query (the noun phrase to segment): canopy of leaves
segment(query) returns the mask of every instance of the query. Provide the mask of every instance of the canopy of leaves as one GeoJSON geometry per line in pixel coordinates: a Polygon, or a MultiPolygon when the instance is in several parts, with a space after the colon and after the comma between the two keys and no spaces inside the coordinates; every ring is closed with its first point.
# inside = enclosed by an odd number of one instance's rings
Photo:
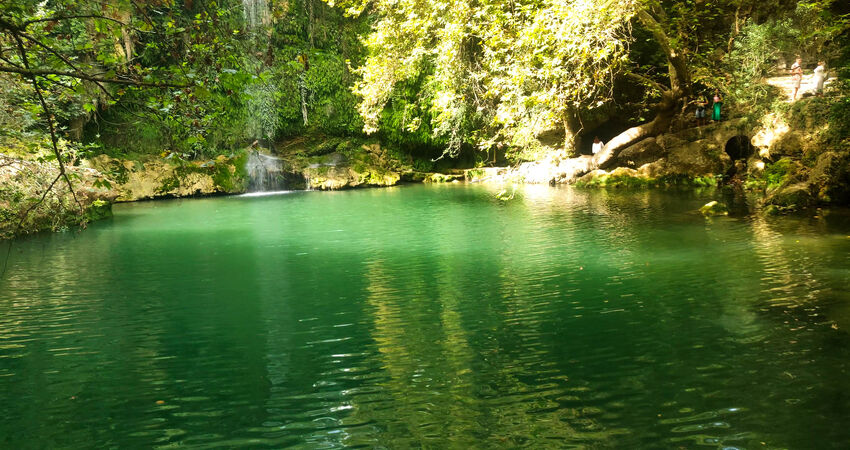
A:
{"type": "MultiPolygon", "coordinates": [[[[564,124],[577,109],[592,107],[610,95],[614,74],[623,62],[628,50],[629,20],[636,6],[636,1],[542,0],[513,2],[453,0],[379,0],[370,4],[377,19],[365,42],[368,52],[365,64],[359,68],[360,79],[354,90],[363,99],[358,107],[368,134],[381,128],[381,114],[399,84],[426,76],[413,103],[415,110],[427,111],[428,127],[447,143],[447,153],[455,156],[465,143],[486,148],[502,145],[528,145],[539,133],[564,124]]],[[[412,132],[422,125],[420,117],[409,117],[401,126],[412,132]]],[[[359,11],[358,5],[348,4],[349,10],[359,11]]]]}

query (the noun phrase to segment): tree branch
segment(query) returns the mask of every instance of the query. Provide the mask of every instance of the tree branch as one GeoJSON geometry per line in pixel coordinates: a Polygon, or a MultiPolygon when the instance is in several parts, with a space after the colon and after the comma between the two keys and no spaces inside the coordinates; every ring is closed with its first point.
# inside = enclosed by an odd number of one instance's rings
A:
{"type": "MultiPolygon", "coordinates": [[[[57,57],[64,63],[76,72],[80,72],[82,71],[66,57],[59,52],[24,32],[20,31],[12,30],[12,33],[24,38],[53,54],[57,57]]],[[[94,82],[110,99],[112,96],[100,82],[94,82]]]]}
{"type": "Polygon", "coordinates": [[[15,67],[21,67],[16,64],[2,55],[1,53],[0,55],[0,60],[1,60],[15,67]]]}
{"type": "Polygon", "coordinates": [[[99,15],[70,15],[68,16],[57,16],[39,19],[34,19],[26,21],[21,24],[21,28],[25,28],[32,24],[36,23],[45,22],[56,22],[65,20],[82,19],[99,19],[106,20],[114,22],[123,26],[128,26],[128,24],[119,20],[110,17],[99,15]]]}
{"type": "Polygon", "coordinates": [[[144,87],[169,88],[180,88],[191,87],[191,85],[170,83],[156,83],[125,79],[118,79],[106,78],[79,72],[75,72],[47,69],[29,69],[0,65],[0,72],[16,73],[27,76],[42,76],[51,75],[64,76],[99,83],[108,83],[135,86],[144,87]]]}
{"type": "MultiPolygon", "coordinates": [[[[46,102],[41,91],[36,75],[28,75],[31,81],[42,107],[43,112],[47,117],[50,133],[53,152],[57,159],[57,163],[59,167],[60,174],[64,179],[74,200],[80,208],[81,215],[85,213],[82,205],[79,201],[74,190],[73,185],[67,173],[63,162],[61,153],[58,148],[58,140],[56,133],[53,115],[46,102]]],[[[29,69],[29,64],[26,50],[19,35],[13,33],[13,37],[16,41],[21,60],[25,68],[29,69]]],[[[51,190],[55,183],[51,184],[51,190]]]]}
{"type": "MultiPolygon", "coordinates": [[[[661,47],[668,61],[668,67],[671,84],[671,90],[680,95],[689,89],[690,79],[690,72],[686,62],[682,53],[674,47],[662,25],[651,13],[644,9],[639,9],[636,16],[643,26],[647,28],[661,47]]],[[[662,20],[667,17],[662,16],[662,20]]]]}
{"type": "Polygon", "coordinates": [[[662,93],[669,91],[670,89],[655,81],[650,78],[636,73],[629,72],[625,74],[626,77],[631,78],[641,83],[648,84],[654,88],[662,93]]]}

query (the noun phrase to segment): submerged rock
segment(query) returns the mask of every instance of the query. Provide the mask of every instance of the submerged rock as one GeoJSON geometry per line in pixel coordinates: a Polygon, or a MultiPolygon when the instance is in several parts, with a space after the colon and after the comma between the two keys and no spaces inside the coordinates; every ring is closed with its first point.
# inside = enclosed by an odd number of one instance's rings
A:
{"type": "Polygon", "coordinates": [[[726,205],[717,201],[711,201],[700,208],[699,211],[705,216],[728,215],[728,209],[726,205]]]}

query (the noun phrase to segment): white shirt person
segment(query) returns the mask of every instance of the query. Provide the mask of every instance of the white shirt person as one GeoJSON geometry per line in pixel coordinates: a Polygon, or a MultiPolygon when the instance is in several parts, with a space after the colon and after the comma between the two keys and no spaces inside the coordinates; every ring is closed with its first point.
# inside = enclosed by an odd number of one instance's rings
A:
{"type": "Polygon", "coordinates": [[[600,152],[604,146],[604,143],[598,137],[595,137],[592,146],[592,154],[594,155],[600,152]]]}
{"type": "Polygon", "coordinates": [[[815,83],[815,91],[816,95],[822,95],[824,87],[825,82],[827,77],[827,73],[825,69],[825,61],[820,61],[818,66],[814,69],[813,76],[815,83]]]}

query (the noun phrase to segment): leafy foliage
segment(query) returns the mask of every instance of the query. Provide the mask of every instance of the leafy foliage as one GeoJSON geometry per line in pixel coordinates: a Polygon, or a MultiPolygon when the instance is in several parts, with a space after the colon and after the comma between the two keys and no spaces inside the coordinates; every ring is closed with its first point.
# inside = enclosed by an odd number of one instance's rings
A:
{"type": "Polygon", "coordinates": [[[304,134],[347,136],[376,132],[383,141],[414,154],[435,156],[433,149],[444,149],[449,156],[471,149],[497,153],[519,160],[537,159],[546,150],[541,137],[557,135],[567,149],[587,124],[614,114],[627,115],[638,123],[650,120],[665,92],[684,82],[676,101],[704,89],[720,88],[737,109],[759,114],[776,94],[762,82],[778,59],[802,50],[830,57],[842,48],[836,37],[847,31],[847,18],[835,1],[755,0],[658,1],[522,0],[518,2],[451,0],[365,0],[319,1],[213,0],[137,2],[122,0],[115,2],[13,0],[0,14],[1,66],[13,71],[1,76],[0,121],[5,135],[47,131],[48,123],[25,72],[16,39],[20,39],[52,112],[58,133],[68,139],[97,142],[110,152],[174,153],[189,159],[226,154],[257,139],[267,145],[304,134]],[[638,75],[642,81],[626,81],[625,74],[638,75]]]}
{"type": "MultiPolygon", "coordinates": [[[[636,2],[542,1],[507,3],[497,1],[471,2],[464,0],[375,1],[372,11],[378,18],[365,42],[369,54],[358,72],[361,77],[354,90],[362,99],[358,108],[368,134],[383,126],[395,126],[411,133],[430,132],[432,139],[445,143],[447,155],[456,156],[465,144],[485,149],[508,146],[523,147],[535,142],[538,134],[554,127],[563,127],[578,108],[593,106],[610,93],[614,73],[625,57],[628,35],[628,22],[636,2]],[[412,82],[420,88],[415,98],[396,94],[412,82]],[[387,119],[382,113],[387,105],[403,117],[387,119]]],[[[366,5],[346,4],[349,10],[362,10],[366,5]]]]}

